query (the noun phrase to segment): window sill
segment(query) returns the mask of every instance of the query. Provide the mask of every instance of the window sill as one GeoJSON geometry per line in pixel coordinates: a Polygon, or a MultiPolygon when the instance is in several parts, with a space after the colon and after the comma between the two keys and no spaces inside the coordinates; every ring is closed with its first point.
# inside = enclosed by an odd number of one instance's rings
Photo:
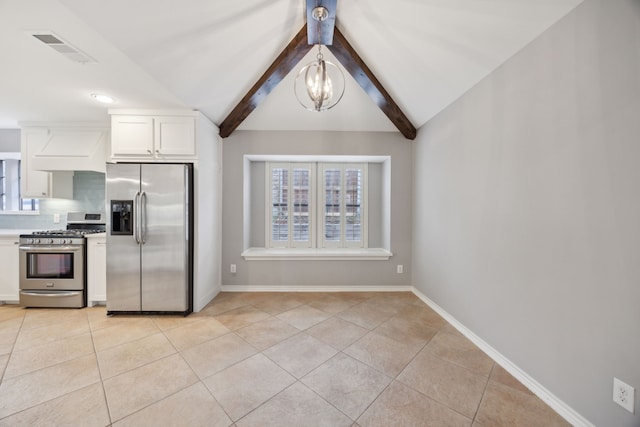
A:
{"type": "Polygon", "coordinates": [[[393,255],[390,251],[380,248],[373,248],[365,249],[357,248],[335,249],[278,249],[256,248],[249,248],[240,255],[246,260],[277,261],[288,260],[306,260],[329,261],[376,261],[387,260],[393,255]]]}

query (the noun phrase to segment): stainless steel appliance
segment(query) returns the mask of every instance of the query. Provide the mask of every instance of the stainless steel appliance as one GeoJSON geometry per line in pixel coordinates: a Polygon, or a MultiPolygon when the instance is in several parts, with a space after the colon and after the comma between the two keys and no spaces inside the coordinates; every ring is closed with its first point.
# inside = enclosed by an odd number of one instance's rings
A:
{"type": "Polygon", "coordinates": [[[70,212],[67,216],[67,229],[42,231],[20,236],[19,256],[20,284],[20,304],[25,307],[46,307],[79,308],[86,306],[86,243],[85,234],[105,231],[105,223],[101,214],[70,212]]]}
{"type": "Polygon", "coordinates": [[[193,268],[193,215],[192,211],[193,189],[193,168],[191,164],[129,163],[107,164],[106,183],[107,209],[107,314],[156,313],[179,313],[185,315],[192,312],[193,288],[192,272],[193,268]]]}

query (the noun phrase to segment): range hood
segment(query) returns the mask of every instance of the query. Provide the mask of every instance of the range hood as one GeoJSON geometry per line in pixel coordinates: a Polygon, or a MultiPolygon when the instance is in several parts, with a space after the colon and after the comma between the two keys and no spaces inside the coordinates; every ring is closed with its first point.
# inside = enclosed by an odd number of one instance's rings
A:
{"type": "Polygon", "coordinates": [[[60,171],[95,171],[104,173],[108,147],[108,128],[68,127],[56,127],[48,129],[47,141],[40,150],[36,151],[29,160],[32,169],[51,172],[60,171]]]}

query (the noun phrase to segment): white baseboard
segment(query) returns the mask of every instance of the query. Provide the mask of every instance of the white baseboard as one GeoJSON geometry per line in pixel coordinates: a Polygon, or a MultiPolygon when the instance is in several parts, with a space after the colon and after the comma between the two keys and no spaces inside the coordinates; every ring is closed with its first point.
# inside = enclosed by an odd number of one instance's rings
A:
{"type": "Polygon", "coordinates": [[[257,286],[253,285],[249,286],[238,286],[222,285],[222,292],[408,292],[413,292],[413,286],[328,286],[257,286]]]}
{"type": "Polygon", "coordinates": [[[530,376],[471,331],[458,321],[441,307],[427,297],[414,287],[413,293],[483,351],[497,363],[512,375],[554,410],[568,422],[577,427],[596,427],[530,376]]]}

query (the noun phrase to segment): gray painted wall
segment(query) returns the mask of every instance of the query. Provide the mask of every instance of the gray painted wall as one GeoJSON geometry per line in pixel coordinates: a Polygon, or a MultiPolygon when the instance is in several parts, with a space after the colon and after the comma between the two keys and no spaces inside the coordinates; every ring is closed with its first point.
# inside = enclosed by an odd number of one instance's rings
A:
{"type": "MultiPolygon", "coordinates": [[[[411,274],[411,142],[396,133],[336,132],[265,132],[237,131],[223,141],[223,228],[222,285],[230,286],[409,286],[411,274]],[[364,155],[391,156],[391,250],[395,255],[388,261],[245,261],[240,255],[243,250],[243,156],[248,154],[259,155],[364,155]],[[229,271],[229,264],[237,264],[237,273],[232,275],[229,271]],[[404,265],[404,274],[396,274],[396,264],[404,265]]],[[[256,173],[252,177],[255,185],[264,185],[264,176],[256,173]]],[[[259,212],[253,212],[251,223],[260,224],[262,220],[259,212]]],[[[258,238],[251,243],[260,242],[258,238]]]]}
{"type": "Polygon", "coordinates": [[[587,0],[420,130],[414,149],[413,285],[493,347],[596,426],[640,426],[640,179],[640,0],[587,0]],[[612,378],[616,376],[636,388],[635,416],[612,402],[612,378]]]}

